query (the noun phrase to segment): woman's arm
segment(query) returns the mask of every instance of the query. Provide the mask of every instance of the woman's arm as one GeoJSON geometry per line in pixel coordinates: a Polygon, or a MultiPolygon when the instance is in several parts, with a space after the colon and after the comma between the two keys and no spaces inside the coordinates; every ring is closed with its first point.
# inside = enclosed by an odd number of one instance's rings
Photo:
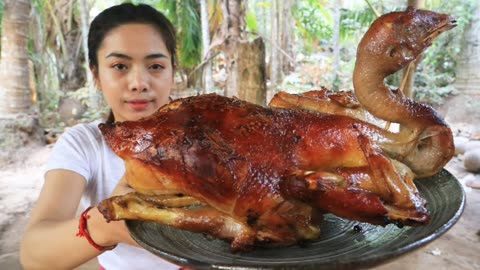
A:
{"type": "MultiPolygon", "coordinates": [[[[25,269],[71,269],[97,256],[102,253],[91,246],[85,238],[77,237],[79,218],[75,216],[80,199],[85,188],[86,182],[82,175],[67,170],[51,170],[46,175],[46,179],[38,200],[33,210],[20,246],[20,261],[25,269]]],[[[92,238],[100,246],[110,246],[121,242],[135,245],[127,230],[123,221],[114,221],[107,223],[95,206],[87,213],[90,217],[87,221],[88,230],[92,238]]],[[[113,194],[118,195],[131,191],[124,180],[122,179],[113,194]]]]}

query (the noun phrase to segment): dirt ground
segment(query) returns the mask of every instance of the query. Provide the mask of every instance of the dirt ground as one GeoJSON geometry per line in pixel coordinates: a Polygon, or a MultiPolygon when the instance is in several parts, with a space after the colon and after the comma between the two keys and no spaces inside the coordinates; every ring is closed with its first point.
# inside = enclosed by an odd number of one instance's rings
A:
{"type": "MultiPolygon", "coordinates": [[[[19,241],[25,227],[29,212],[41,188],[44,163],[51,151],[51,146],[26,149],[29,153],[26,158],[9,165],[1,169],[0,176],[0,269],[16,270],[22,269],[18,261],[19,241]]],[[[373,268],[378,270],[423,269],[452,269],[467,270],[480,269],[480,190],[474,190],[464,185],[467,197],[467,201],[465,211],[456,225],[445,234],[427,245],[400,257],[386,264],[373,268]]],[[[447,165],[447,169],[456,176],[463,185],[469,180],[476,178],[480,178],[480,174],[467,173],[463,168],[461,156],[455,158],[447,165]]],[[[76,269],[87,270],[98,269],[97,261],[93,260],[76,269]]]]}

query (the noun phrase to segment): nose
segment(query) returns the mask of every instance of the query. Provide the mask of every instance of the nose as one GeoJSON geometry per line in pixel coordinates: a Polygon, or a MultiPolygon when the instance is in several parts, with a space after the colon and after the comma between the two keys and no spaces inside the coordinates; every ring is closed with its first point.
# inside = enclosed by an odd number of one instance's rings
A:
{"type": "Polygon", "coordinates": [[[149,84],[148,80],[149,80],[148,76],[148,72],[140,68],[136,68],[131,71],[129,81],[129,89],[132,91],[139,91],[144,92],[149,90],[149,84]]]}

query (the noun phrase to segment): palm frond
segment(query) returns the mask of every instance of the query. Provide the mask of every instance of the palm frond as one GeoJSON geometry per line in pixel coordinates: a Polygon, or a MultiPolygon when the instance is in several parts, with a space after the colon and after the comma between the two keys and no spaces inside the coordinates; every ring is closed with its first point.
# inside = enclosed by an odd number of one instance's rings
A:
{"type": "Polygon", "coordinates": [[[201,42],[201,25],[199,11],[199,5],[197,1],[193,0],[188,0],[170,1],[158,1],[156,7],[161,11],[169,18],[176,28],[178,41],[178,56],[180,68],[190,69],[196,66],[201,60],[202,45],[201,42]]]}

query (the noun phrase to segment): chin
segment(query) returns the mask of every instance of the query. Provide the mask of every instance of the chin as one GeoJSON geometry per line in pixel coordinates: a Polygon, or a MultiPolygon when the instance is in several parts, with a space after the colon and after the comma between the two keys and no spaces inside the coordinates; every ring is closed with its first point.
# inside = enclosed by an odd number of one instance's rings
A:
{"type": "Polygon", "coordinates": [[[154,109],[149,109],[142,111],[137,112],[133,115],[132,120],[133,121],[140,120],[140,119],[148,117],[154,114],[158,109],[158,108],[154,109]]]}

